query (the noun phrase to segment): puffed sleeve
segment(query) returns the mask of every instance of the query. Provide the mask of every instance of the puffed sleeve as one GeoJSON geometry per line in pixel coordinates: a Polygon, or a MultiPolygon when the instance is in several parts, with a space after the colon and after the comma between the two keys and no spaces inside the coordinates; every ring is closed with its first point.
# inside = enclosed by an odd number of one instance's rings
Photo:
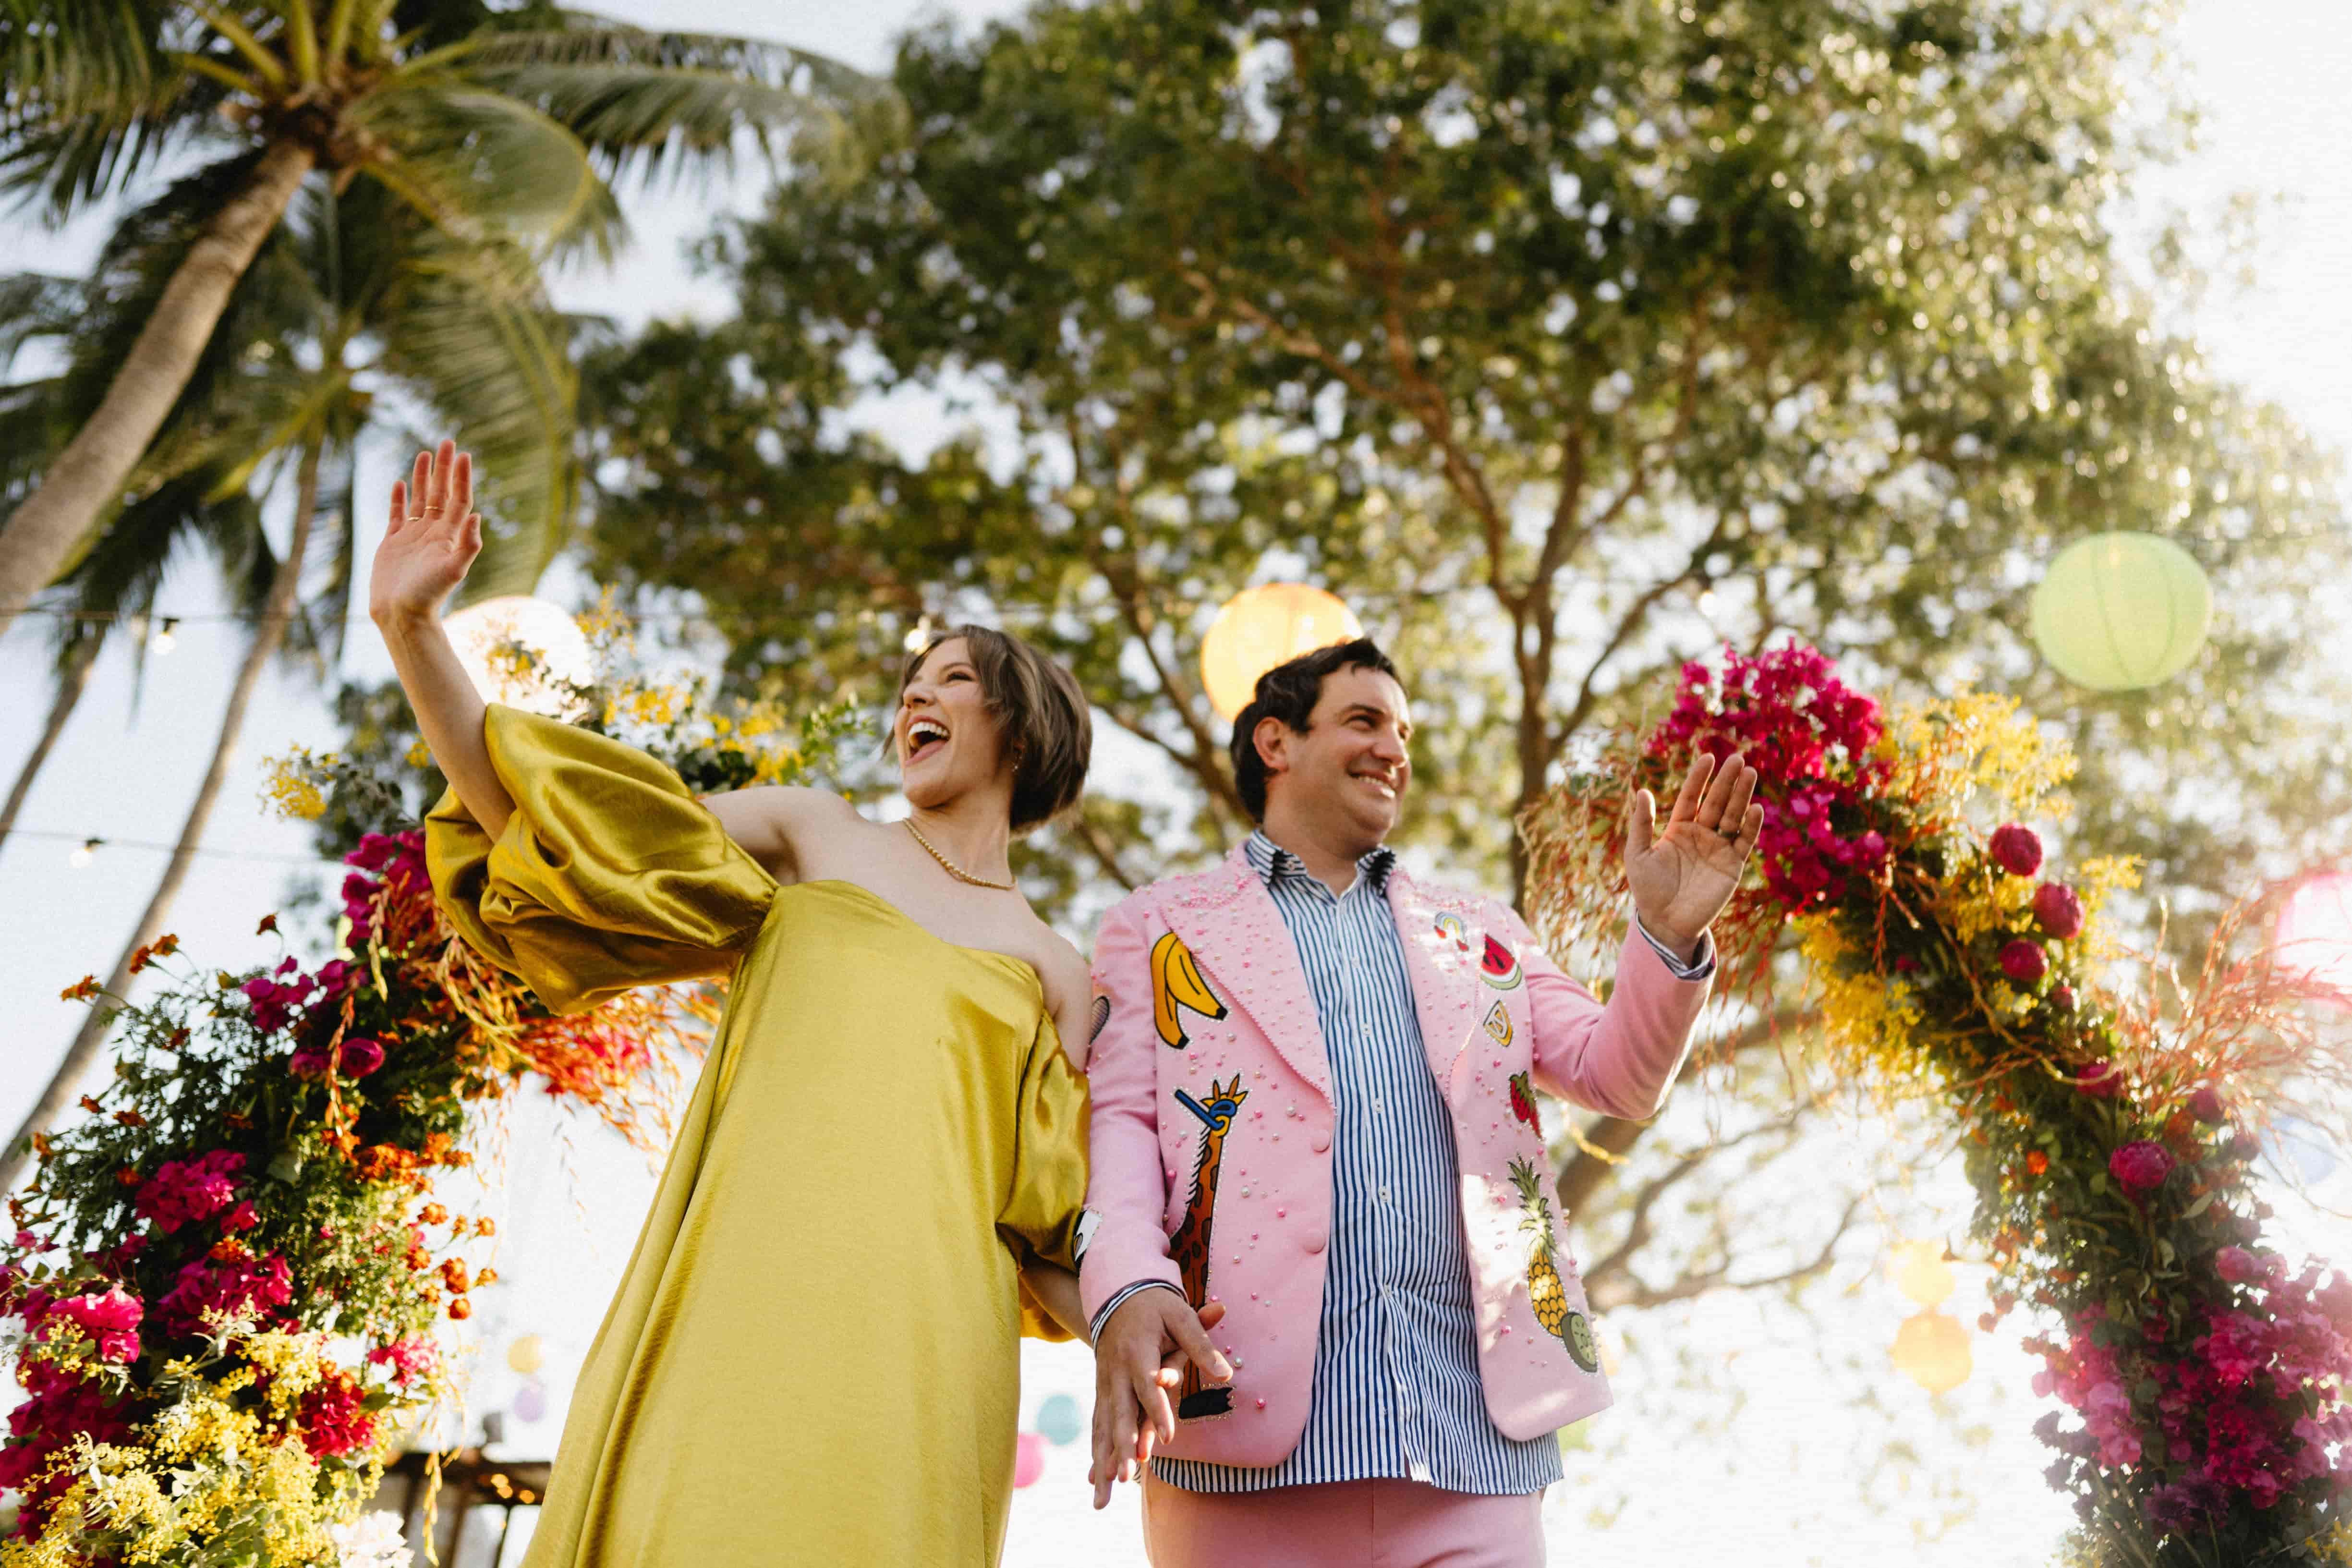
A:
{"type": "Polygon", "coordinates": [[[450,792],[431,810],[425,824],[428,869],[439,906],[468,943],[492,962],[522,978],[549,1007],[561,1014],[583,1010],[635,985],[725,973],[759,932],[776,885],[665,763],[625,743],[514,709],[492,704],[484,721],[490,760],[517,808],[494,843],[450,792]]]}
{"type": "Polygon", "coordinates": [[[1031,1289],[1026,1271],[1040,1263],[1076,1272],[1076,1230],[1085,1203],[1087,1180],[1088,1099],[1086,1079],[1067,1060],[1052,1017],[1041,1012],[1040,1025],[1024,1065],[1018,1098],[1015,1158],[1012,1181],[998,1218],[998,1229],[1023,1261],[1022,1310],[1024,1336],[1060,1342],[1074,1337],[1045,1311],[1031,1289]]]}

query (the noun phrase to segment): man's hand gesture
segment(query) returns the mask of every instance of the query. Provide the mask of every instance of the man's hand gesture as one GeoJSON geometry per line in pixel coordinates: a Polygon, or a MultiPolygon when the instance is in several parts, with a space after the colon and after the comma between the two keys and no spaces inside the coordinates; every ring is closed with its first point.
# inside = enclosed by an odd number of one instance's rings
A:
{"type": "Polygon", "coordinates": [[[1763,806],[1750,802],[1758,774],[1735,753],[1718,769],[1712,756],[1697,756],[1676,797],[1663,831],[1656,825],[1656,802],[1648,789],[1638,790],[1630,803],[1624,861],[1638,918],[1646,931],[1686,958],[1694,956],[1700,938],[1731,899],[1761,829],[1763,806]]]}
{"type": "Polygon", "coordinates": [[[1096,1344],[1097,1397],[1092,1426],[1094,1508],[1106,1507],[1115,1481],[1139,1478],[1158,1442],[1173,1441],[1176,1417],[1170,1395],[1182,1382],[1182,1363],[1188,1360],[1212,1383],[1230,1382],[1233,1371],[1205,1332],[1223,1319],[1223,1305],[1213,1301],[1196,1314],[1183,1296],[1172,1289],[1155,1288],[1137,1290],[1112,1313],[1096,1344]]]}

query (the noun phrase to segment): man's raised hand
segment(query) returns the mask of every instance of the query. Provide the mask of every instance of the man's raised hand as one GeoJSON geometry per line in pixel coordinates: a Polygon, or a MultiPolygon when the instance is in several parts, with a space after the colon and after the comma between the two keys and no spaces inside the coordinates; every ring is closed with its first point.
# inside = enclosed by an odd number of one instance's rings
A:
{"type": "Polygon", "coordinates": [[[437,453],[419,453],[410,480],[393,485],[388,529],[375,554],[369,586],[369,612],[375,621],[432,619],[467,572],[481,547],[481,519],[472,510],[473,489],[470,455],[457,451],[454,442],[444,440],[437,453]]]}
{"type": "Polygon", "coordinates": [[[1112,1313],[1096,1344],[1097,1395],[1092,1427],[1094,1508],[1106,1507],[1115,1481],[1139,1478],[1157,1442],[1173,1441],[1176,1414],[1169,1394],[1181,1384],[1183,1363],[1189,1360],[1207,1382],[1230,1382],[1232,1370],[1205,1332],[1223,1319],[1223,1305],[1213,1301],[1196,1314],[1181,1292],[1155,1287],[1136,1291],[1112,1313]]]}
{"type": "Polygon", "coordinates": [[[1638,917],[1647,931],[1687,957],[1736,890],[1760,831],[1764,808],[1751,800],[1758,774],[1735,753],[1718,768],[1712,757],[1702,753],[1694,762],[1662,830],[1656,821],[1656,801],[1646,788],[1636,792],[1629,805],[1624,863],[1638,917]]]}

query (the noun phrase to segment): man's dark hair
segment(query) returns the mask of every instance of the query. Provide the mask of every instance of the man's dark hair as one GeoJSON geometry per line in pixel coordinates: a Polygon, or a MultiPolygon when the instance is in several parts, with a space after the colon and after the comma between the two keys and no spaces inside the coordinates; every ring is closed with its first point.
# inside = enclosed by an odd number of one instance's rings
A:
{"type": "Polygon", "coordinates": [[[1253,739],[1259,721],[1270,717],[1280,721],[1295,732],[1307,733],[1326,677],[1339,669],[1362,668],[1387,675],[1402,684],[1402,677],[1389,658],[1370,638],[1359,638],[1315,649],[1268,670],[1257,679],[1251,702],[1236,716],[1229,747],[1240,798],[1255,822],[1263,822],[1266,801],[1267,770],[1253,739]]]}

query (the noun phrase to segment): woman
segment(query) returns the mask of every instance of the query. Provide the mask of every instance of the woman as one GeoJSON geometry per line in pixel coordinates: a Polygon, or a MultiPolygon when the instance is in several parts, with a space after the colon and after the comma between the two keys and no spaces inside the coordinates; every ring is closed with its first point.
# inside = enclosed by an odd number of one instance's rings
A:
{"type": "Polygon", "coordinates": [[[391,527],[374,560],[369,604],[450,792],[427,818],[430,867],[440,903],[471,943],[568,1011],[641,983],[732,973],[731,996],[633,1257],[577,1386],[528,1568],[720,1568],[727,1564],[989,1564],[999,1556],[1010,1498],[1018,1399],[1017,1336],[1081,1332],[1072,1246],[1086,1183],[1084,1086],[1062,1052],[1089,1003],[1087,967],[1012,888],[1009,841],[1075,803],[1088,763],[1091,723],[1069,674],[1003,634],[965,627],[908,660],[891,731],[913,816],[886,827],[821,790],[756,787],[697,802],[669,769],[632,747],[480,700],[438,626],[438,611],[480,548],[468,458],[446,442],[393,491],[391,527]]]}

